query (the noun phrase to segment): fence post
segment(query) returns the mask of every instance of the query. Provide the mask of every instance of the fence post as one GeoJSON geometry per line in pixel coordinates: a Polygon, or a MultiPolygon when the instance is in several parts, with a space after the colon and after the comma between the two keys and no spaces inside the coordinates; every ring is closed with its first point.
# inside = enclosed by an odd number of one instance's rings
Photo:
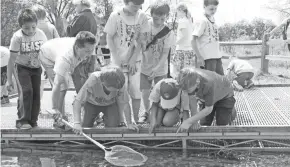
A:
{"type": "Polygon", "coordinates": [[[268,73],[268,70],[269,60],[265,58],[267,57],[265,56],[269,55],[269,45],[267,45],[267,43],[269,39],[270,34],[266,34],[268,33],[264,34],[262,41],[262,48],[261,63],[261,71],[264,73],[268,73]]]}

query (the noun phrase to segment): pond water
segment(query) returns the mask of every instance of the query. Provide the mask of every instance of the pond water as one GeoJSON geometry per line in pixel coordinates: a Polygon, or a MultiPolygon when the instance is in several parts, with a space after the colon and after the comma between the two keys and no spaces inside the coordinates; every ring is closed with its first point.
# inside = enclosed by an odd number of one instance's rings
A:
{"type": "MultiPolygon", "coordinates": [[[[234,151],[230,152],[197,152],[189,151],[185,153],[181,151],[173,150],[137,150],[148,157],[148,161],[142,166],[147,167],[265,167],[285,167],[290,166],[290,154],[276,153],[252,153],[251,151],[237,152],[234,151]]],[[[109,163],[104,160],[104,152],[100,151],[88,152],[73,152],[47,151],[37,150],[33,153],[23,152],[7,152],[3,151],[1,154],[1,166],[4,167],[113,167],[109,163]]]]}

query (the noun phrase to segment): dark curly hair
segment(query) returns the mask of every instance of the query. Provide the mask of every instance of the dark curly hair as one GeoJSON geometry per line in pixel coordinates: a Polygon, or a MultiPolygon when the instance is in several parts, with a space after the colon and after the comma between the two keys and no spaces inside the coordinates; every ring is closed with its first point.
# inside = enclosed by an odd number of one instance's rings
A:
{"type": "Polygon", "coordinates": [[[77,34],[76,38],[75,45],[79,47],[80,48],[81,48],[85,47],[85,43],[94,44],[96,44],[97,41],[96,38],[91,32],[87,31],[81,31],[77,34]]]}
{"type": "Polygon", "coordinates": [[[26,9],[21,10],[18,15],[18,22],[20,27],[24,26],[22,25],[28,22],[33,22],[37,23],[38,20],[37,17],[36,13],[31,9],[30,8],[26,8],[26,9]]]}
{"type": "Polygon", "coordinates": [[[130,2],[134,3],[136,5],[142,5],[144,2],[144,0],[124,0],[124,3],[127,4],[130,2]]]}

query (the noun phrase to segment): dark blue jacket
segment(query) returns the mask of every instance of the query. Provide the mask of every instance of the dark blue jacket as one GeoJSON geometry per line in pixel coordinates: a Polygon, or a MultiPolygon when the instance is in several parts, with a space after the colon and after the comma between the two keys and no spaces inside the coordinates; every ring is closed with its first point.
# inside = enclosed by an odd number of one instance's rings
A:
{"type": "Polygon", "coordinates": [[[75,37],[80,31],[88,31],[96,35],[97,31],[97,22],[91,10],[89,9],[85,9],[87,10],[82,11],[79,15],[75,17],[72,23],[72,24],[67,27],[67,36],[71,37],[75,37]]]}

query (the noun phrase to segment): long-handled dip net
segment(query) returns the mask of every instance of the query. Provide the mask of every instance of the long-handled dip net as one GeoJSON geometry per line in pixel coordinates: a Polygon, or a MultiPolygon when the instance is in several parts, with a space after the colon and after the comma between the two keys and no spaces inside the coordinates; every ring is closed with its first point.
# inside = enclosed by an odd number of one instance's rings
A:
{"type": "MultiPolygon", "coordinates": [[[[147,160],[148,158],[144,155],[126,146],[120,145],[116,145],[112,147],[108,148],[107,148],[84,133],[81,133],[81,135],[92,142],[100,148],[105,151],[105,159],[110,163],[116,166],[123,166],[127,167],[132,166],[140,166],[144,164],[147,160]]],[[[68,122],[63,119],[59,120],[57,120],[63,122],[65,125],[71,127],[69,128],[73,128],[73,126],[68,122]]],[[[53,114],[53,112],[47,110],[48,113],[53,114]]]]}

